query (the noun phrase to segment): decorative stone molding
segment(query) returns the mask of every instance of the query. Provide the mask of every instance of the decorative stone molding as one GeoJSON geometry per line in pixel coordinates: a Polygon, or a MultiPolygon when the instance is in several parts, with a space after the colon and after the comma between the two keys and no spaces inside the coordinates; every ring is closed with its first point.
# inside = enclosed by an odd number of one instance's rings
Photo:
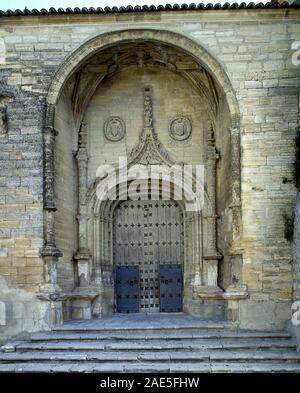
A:
{"type": "MultiPolygon", "coordinates": [[[[231,138],[231,171],[232,191],[231,202],[230,207],[232,215],[232,243],[230,248],[228,254],[231,259],[232,266],[234,266],[239,260],[242,265],[243,261],[243,247],[241,241],[242,226],[241,209],[241,173],[240,140],[240,130],[237,120],[235,126],[229,129],[231,138]]],[[[234,283],[233,278],[235,277],[231,277],[232,283],[231,288],[237,287],[238,289],[241,284],[242,280],[241,276],[238,283],[234,283]]]]}
{"type": "Polygon", "coordinates": [[[192,125],[191,121],[188,117],[182,116],[178,116],[171,120],[169,128],[169,133],[171,137],[172,138],[177,141],[182,141],[187,139],[190,137],[192,130],[192,125]]]}
{"type": "Polygon", "coordinates": [[[229,129],[231,137],[231,170],[232,192],[232,201],[230,206],[232,210],[232,224],[233,228],[232,239],[232,249],[235,250],[241,247],[240,243],[241,227],[241,189],[240,156],[240,130],[237,126],[229,129]]]}
{"type": "Polygon", "coordinates": [[[217,250],[217,230],[216,221],[217,217],[216,210],[216,163],[219,158],[219,155],[215,147],[215,139],[213,126],[211,125],[207,135],[207,151],[206,174],[207,191],[210,198],[210,214],[206,214],[205,218],[207,226],[207,246],[206,253],[204,256],[204,268],[205,276],[204,285],[214,288],[212,292],[219,292],[218,283],[218,262],[222,257],[217,250]]]}
{"type": "Polygon", "coordinates": [[[112,141],[110,142],[115,142],[119,141],[124,138],[126,129],[125,123],[121,118],[116,116],[111,116],[113,117],[108,118],[105,123],[104,126],[104,134],[107,140],[112,141]]]}
{"type": "Polygon", "coordinates": [[[57,284],[57,264],[58,258],[62,256],[61,251],[57,248],[55,243],[54,220],[54,212],[56,211],[55,200],[55,174],[54,161],[55,139],[57,133],[53,127],[54,119],[54,105],[47,105],[45,114],[43,139],[44,145],[43,157],[44,177],[44,246],[41,251],[41,255],[44,260],[44,282],[41,286],[41,289],[48,292],[54,292],[60,289],[57,284]]]}
{"type": "Polygon", "coordinates": [[[152,96],[151,97],[152,92],[150,87],[146,87],[144,90],[144,127],[142,132],[140,136],[139,143],[133,148],[129,154],[129,166],[135,164],[142,164],[147,166],[157,164],[165,164],[170,166],[176,163],[171,159],[168,153],[160,142],[159,142],[157,134],[153,126],[153,119],[152,96]]]}
{"type": "Polygon", "coordinates": [[[55,175],[54,158],[55,142],[55,138],[58,134],[54,127],[54,115],[55,109],[54,105],[47,105],[44,126],[43,140],[44,144],[44,158],[43,156],[44,164],[44,209],[56,211],[55,200],[55,175]]]}
{"type": "Polygon", "coordinates": [[[78,212],[77,216],[78,224],[78,249],[74,257],[77,262],[79,287],[88,287],[90,280],[90,269],[89,262],[91,254],[88,248],[87,233],[87,194],[88,188],[87,184],[88,172],[88,165],[87,142],[87,135],[86,124],[82,123],[79,131],[78,144],[78,149],[76,156],[78,171],[78,212]]]}

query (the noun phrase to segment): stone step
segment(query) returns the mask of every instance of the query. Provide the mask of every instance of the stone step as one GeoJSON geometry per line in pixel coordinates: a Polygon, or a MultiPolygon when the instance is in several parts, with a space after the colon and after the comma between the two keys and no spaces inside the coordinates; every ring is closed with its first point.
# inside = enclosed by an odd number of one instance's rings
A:
{"type": "Polygon", "coordinates": [[[224,321],[218,321],[202,320],[183,314],[174,315],[175,313],[171,315],[165,314],[154,314],[150,315],[130,314],[118,314],[111,317],[105,317],[98,319],[83,321],[85,320],[72,321],[66,322],[53,328],[52,331],[61,332],[115,332],[124,333],[124,331],[131,332],[160,331],[173,332],[178,330],[181,331],[193,331],[197,332],[201,331],[224,330],[236,330],[237,326],[235,323],[224,321]]]}
{"type": "Polygon", "coordinates": [[[267,362],[278,363],[289,362],[300,363],[300,352],[288,351],[231,351],[226,351],[167,351],[157,352],[151,351],[147,352],[133,351],[128,352],[94,351],[90,351],[86,354],[79,351],[62,351],[48,352],[41,351],[5,353],[0,353],[0,363],[17,362],[109,362],[136,362],[140,361],[147,362],[164,362],[168,361],[184,363],[187,362],[227,362],[267,362]]]}
{"type": "Polygon", "coordinates": [[[239,332],[225,331],[203,332],[186,332],[182,331],[162,332],[126,332],[101,332],[97,333],[93,332],[87,332],[81,333],[79,332],[71,333],[63,331],[65,332],[46,332],[33,334],[31,337],[31,341],[35,342],[44,341],[87,341],[118,340],[127,341],[144,340],[148,341],[153,340],[180,340],[205,339],[209,340],[224,339],[224,340],[231,339],[261,339],[259,340],[274,339],[286,340],[291,339],[290,334],[283,332],[239,332]]]}
{"type": "Polygon", "coordinates": [[[83,351],[102,350],[114,350],[118,351],[139,350],[154,350],[158,351],[171,350],[232,350],[257,349],[258,350],[264,349],[275,350],[296,350],[297,348],[296,344],[291,340],[273,340],[269,339],[263,340],[258,339],[232,340],[216,340],[195,339],[191,340],[171,340],[135,341],[116,341],[83,341],[41,342],[27,342],[16,345],[17,351],[27,351],[40,350],[44,351],[61,350],[83,351]]]}
{"type": "Polygon", "coordinates": [[[259,372],[263,373],[270,372],[282,372],[300,373],[300,364],[279,363],[279,364],[270,363],[258,364],[257,362],[253,363],[215,363],[208,362],[196,363],[162,363],[158,364],[140,363],[132,363],[126,364],[117,362],[108,364],[98,363],[67,363],[60,364],[51,362],[45,363],[25,363],[20,362],[16,363],[6,363],[0,364],[0,372],[83,372],[90,373],[94,372],[101,373],[106,373],[113,372],[120,373],[124,372],[129,373],[151,373],[158,372],[162,373],[183,372],[195,372],[199,373],[203,372],[207,373],[214,372],[242,373],[249,372],[259,372]]]}

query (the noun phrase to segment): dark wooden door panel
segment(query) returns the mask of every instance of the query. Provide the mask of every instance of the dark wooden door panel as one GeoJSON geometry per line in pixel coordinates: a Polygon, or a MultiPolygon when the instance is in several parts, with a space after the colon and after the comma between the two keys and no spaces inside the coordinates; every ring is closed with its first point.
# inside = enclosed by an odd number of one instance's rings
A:
{"type": "Polygon", "coordinates": [[[140,303],[139,300],[140,285],[139,278],[139,268],[136,266],[116,266],[116,304],[117,312],[122,313],[135,313],[139,312],[140,303]]]}
{"type": "Polygon", "coordinates": [[[159,269],[160,275],[160,312],[182,312],[182,269],[181,265],[161,265],[159,269]]]}

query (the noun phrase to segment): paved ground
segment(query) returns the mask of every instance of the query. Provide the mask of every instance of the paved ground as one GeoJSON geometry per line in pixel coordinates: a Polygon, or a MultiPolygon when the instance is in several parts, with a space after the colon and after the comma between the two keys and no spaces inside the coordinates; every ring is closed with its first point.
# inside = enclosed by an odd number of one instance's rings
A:
{"type": "Polygon", "coordinates": [[[226,321],[217,321],[205,320],[182,313],[170,313],[172,314],[164,313],[139,313],[135,314],[115,314],[112,316],[89,320],[83,320],[66,322],[61,328],[62,330],[71,329],[86,329],[90,330],[97,329],[119,329],[120,327],[128,329],[144,329],[175,328],[200,328],[221,329],[233,327],[236,325],[226,321]]]}

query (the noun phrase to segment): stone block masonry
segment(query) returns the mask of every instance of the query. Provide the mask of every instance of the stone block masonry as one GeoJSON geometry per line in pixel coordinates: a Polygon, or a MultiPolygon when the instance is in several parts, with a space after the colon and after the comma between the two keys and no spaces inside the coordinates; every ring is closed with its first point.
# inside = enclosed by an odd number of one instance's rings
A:
{"type": "MultiPolygon", "coordinates": [[[[240,247],[243,257],[240,280],[248,287],[249,299],[240,302],[239,316],[242,328],[282,329],[290,319],[290,306],[292,302],[292,256],[291,247],[284,237],[284,213],[291,213],[295,202],[296,191],[291,181],[294,152],[293,140],[299,123],[300,68],[292,64],[292,43],[300,40],[299,9],[269,9],[265,10],[228,10],[197,12],[190,11],[93,15],[55,15],[0,18],[0,108],[5,114],[5,127],[0,125],[0,334],[2,340],[20,333],[47,328],[48,318],[45,304],[37,299],[36,295],[44,281],[44,263],[39,253],[44,244],[43,188],[43,129],[46,97],[55,73],[71,53],[93,37],[109,32],[134,29],[167,30],[189,38],[202,47],[219,63],[229,78],[235,92],[241,117],[241,206],[242,218],[240,247]]],[[[56,214],[57,243],[64,252],[58,263],[58,283],[64,291],[71,291],[76,285],[76,271],[73,258],[77,245],[76,233],[77,189],[78,185],[72,175],[75,165],[71,153],[77,147],[71,135],[74,125],[70,119],[73,110],[63,96],[59,103],[57,148],[55,158],[59,173],[56,177],[58,210],[56,214]]],[[[125,153],[136,143],[139,130],[137,126],[142,120],[137,111],[127,112],[131,102],[123,102],[116,87],[115,96],[105,101],[114,114],[128,116],[129,139],[117,148],[105,145],[96,119],[97,105],[101,100],[96,92],[89,110],[94,139],[91,143],[91,173],[100,161],[97,143],[101,144],[102,159],[125,153]]],[[[221,172],[224,183],[217,179],[220,212],[219,227],[225,235],[218,240],[225,250],[231,236],[230,219],[222,219],[229,192],[226,187],[226,174],[230,169],[230,164],[223,161],[221,172]]],[[[202,156],[201,143],[183,149],[171,143],[161,127],[159,131],[164,145],[179,157],[196,162],[202,156]]],[[[167,113],[180,112],[185,110],[175,88],[169,90],[168,97],[164,97],[167,113]]],[[[216,143],[222,157],[230,157],[228,137],[219,135],[216,143]]],[[[122,87],[123,91],[130,90],[133,82],[125,74],[122,87]]],[[[202,141],[204,131],[200,121],[194,131],[202,141]]],[[[162,83],[167,79],[163,72],[156,79],[162,83]]],[[[226,115],[219,114],[219,122],[227,122],[226,115]]],[[[158,121],[163,124],[163,114],[158,110],[158,121]]]]}

